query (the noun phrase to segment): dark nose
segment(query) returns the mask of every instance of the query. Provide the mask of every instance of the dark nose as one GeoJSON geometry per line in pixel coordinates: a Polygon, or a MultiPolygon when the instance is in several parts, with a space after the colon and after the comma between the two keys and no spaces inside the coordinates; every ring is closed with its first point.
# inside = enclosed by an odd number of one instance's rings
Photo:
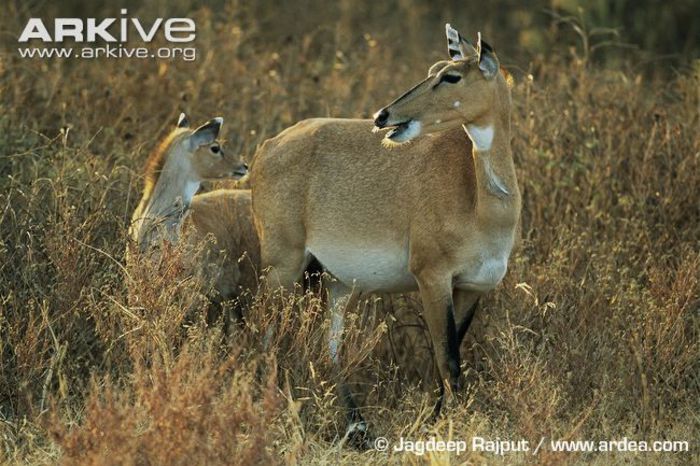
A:
{"type": "Polygon", "coordinates": [[[389,112],[385,109],[381,109],[381,110],[377,112],[374,116],[375,116],[374,123],[376,127],[381,128],[385,126],[389,117],[389,112]]]}

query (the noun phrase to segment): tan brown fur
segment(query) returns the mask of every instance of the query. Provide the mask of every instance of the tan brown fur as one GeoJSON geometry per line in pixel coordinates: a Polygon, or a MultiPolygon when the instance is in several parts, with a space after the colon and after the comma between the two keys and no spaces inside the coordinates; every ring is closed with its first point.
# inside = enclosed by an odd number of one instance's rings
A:
{"type": "MultiPolygon", "coordinates": [[[[338,280],[331,285],[333,314],[330,346],[333,357],[341,329],[344,306],[362,293],[420,291],[441,379],[454,389],[460,386],[459,343],[470,323],[478,297],[495,286],[502,278],[515,238],[521,204],[510,147],[510,90],[507,78],[501,72],[494,52],[480,41],[476,49],[464,41],[461,49],[475,53],[435,64],[424,81],[378,113],[374,125],[387,127],[397,125],[397,130],[385,137],[372,131],[373,121],[323,118],[302,121],[264,143],[257,152],[251,174],[254,218],[260,239],[262,267],[271,267],[274,279],[284,288],[299,280],[306,263],[315,256],[338,280]],[[450,74],[454,82],[442,82],[445,74],[450,74]]],[[[350,408],[351,429],[364,433],[367,429],[348,391],[343,393],[350,408]]]]}
{"type": "Polygon", "coordinates": [[[183,229],[189,232],[188,239],[194,243],[199,243],[212,235],[216,242],[208,244],[210,258],[220,260],[220,268],[214,281],[216,289],[223,299],[229,299],[246,291],[257,289],[260,270],[259,243],[252,219],[251,194],[249,190],[223,189],[197,195],[191,200],[190,211],[184,222],[183,229]]]}

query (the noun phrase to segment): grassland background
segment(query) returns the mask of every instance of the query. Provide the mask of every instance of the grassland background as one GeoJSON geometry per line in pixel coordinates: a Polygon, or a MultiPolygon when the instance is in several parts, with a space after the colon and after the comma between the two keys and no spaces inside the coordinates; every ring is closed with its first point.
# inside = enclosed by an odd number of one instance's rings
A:
{"type": "MultiPolygon", "coordinates": [[[[657,2],[610,1],[461,2],[406,0],[391,1],[197,2],[121,2],[136,17],[188,15],[197,21],[196,62],[119,60],[77,61],[19,59],[15,41],[28,16],[116,16],[110,2],[69,2],[5,1],[0,19],[0,418],[0,462],[88,464],[250,464],[254,462],[331,463],[430,461],[437,463],[690,463],[699,461],[700,414],[700,97],[697,60],[700,38],[697,1],[657,2]],[[429,65],[445,56],[444,27],[446,20],[473,35],[480,29],[518,81],[513,91],[513,150],[524,201],[521,242],[502,285],[485,299],[463,352],[469,389],[432,432],[441,438],[468,439],[474,435],[515,439],[688,439],[690,454],[563,454],[544,450],[537,458],[470,453],[459,457],[354,452],[336,441],[344,426],[322,340],[327,322],[317,297],[257,296],[245,329],[223,338],[220,327],[206,327],[193,285],[183,279],[176,257],[156,270],[145,268],[127,276],[122,269],[127,224],[141,188],[141,168],[150,149],[184,110],[196,121],[223,114],[229,149],[251,154],[260,142],[302,118],[313,116],[367,117],[424,76],[429,65]],[[274,321],[279,329],[272,347],[264,350],[259,338],[274,321]],[[604,32],[606,27],[620,27],[618,36],[604,32]]],[[[374,433],[393,439],[415,437],[431,408],[432,362],[416,296],[404,296],[358,314],[350,327],[344,373],[354,381],[374,433]]]]}

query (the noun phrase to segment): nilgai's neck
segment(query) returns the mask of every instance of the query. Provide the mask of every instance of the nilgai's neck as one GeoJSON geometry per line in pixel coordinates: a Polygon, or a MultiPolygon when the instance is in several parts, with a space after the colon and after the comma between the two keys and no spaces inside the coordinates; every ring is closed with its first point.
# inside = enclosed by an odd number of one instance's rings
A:
{"type": "Polygon", "coordinates": [[[189,161],[181,160],[176,157],[168,157],[156,182],[150,193],[145,193],[138,210],[139,219],[135,219],[140,225],[138,237],[140,243],[148,242],[155,231],[164,227],[168,236],[175,235],[183,215],[186,211],[202,182],[194,175],[189,161]]]}
{"type": "Polygon", "coordinates": [[[486,118],[476,123],[465,125],[465,130],[472,141],[477,189],[477,216],[485,220],[498,222],[507,220],[511,213],[519,209],[520,197],[510,144],[510,125],[509,116],[502,118],[486,118]]]}
{"type": "Polygon", "coordinates": [[[189,161],[177,159],[179,158],[170,157],[165,163],[147,204],[148,214],[159,217],[168,215],[174,209],[186,209],[190,204],[193,197],[199,189],[201,182],[194,174],[189,161]]]}

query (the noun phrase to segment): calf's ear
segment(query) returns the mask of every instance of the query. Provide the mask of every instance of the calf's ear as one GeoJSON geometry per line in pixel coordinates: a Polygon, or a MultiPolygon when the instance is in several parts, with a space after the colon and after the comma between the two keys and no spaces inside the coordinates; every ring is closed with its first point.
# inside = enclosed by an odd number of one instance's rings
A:
{"type": "Polygon", "coordinates": [[[211,120],[210,120],[195,130],[189,138],[190,142],[190,146],[193,150],[204,145],[212,144],[218,136],[223,122],[223,117],[217,117],[211,120]]]}

